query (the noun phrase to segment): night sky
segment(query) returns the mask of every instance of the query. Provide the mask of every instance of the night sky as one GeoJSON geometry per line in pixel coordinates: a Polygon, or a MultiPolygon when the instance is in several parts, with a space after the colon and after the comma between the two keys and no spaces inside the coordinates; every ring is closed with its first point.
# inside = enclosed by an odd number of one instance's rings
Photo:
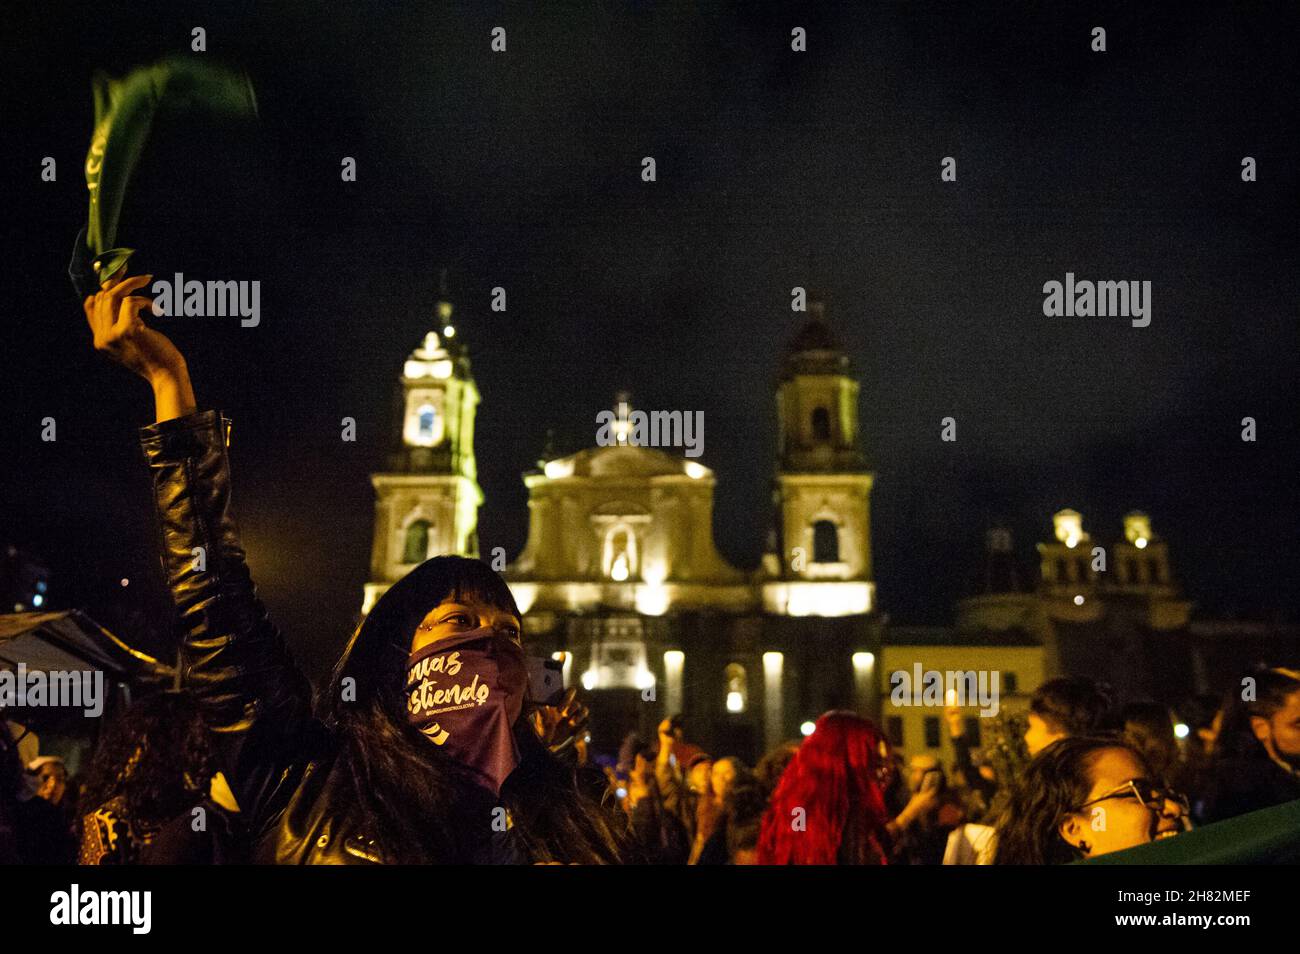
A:
{"type": "Polygon", "coordinates": [[[945,624],[979,565],[984,530],[995,520],[1011,526],[1027,575],[1055,510],[1072,505],[1100,543],[1119,538],[1122,513],[1142,508],[1170,543],[1174,571],[1202,616],[1296,617],[1298,199],[1296,5],[1175,6],[1176,17],[1124,4],[822,4],[813,10],[758,3],[528,4],[189,4],[26,4],[7,12],[3,30],[5,237],[0,536],[51,565],[51,606],[84,606],[142,644],[155,640],[130,613],[161,619],[151,508],[134,429],[152,419],[148,388],[95,353],[64,268],[87,206],[82,166],[92,127],[90,78],[188,49],[192,27],[206,28],[208,56],[245,66],[256,85],[262,118],[247,128],[179,121],[156,130],[128,197],[118,238],[159,274],[262,281],[262,325],[242,329],[237,318],[157,319],[188,357],[200,404],[233,416],[235,505],[264,599],[314,674],[332,664],[358,611],[370,556],[373,498],[368,479],[389,447],[394,384],[407,353],[433,325],[439,271],[444,266],[481,393],[476,445],[483,489],[480,545],[520,552],[528,523],[521,473],[535,464],[550,428],[563,453],[594,444],[596,414],[626,388],[637,407],[705,412],[704,462],[718,474],[715,538],[734,564],[756,566],[766,537],[775,442],[774,386],[782,349],[800,321],[788,308],[793,285],[818,289],[860,380],[864,448],[875,474],[872,533],[880,605],[896,622],[945,624]],[[1044,318],[1042,284],[1070,272],[1084,279],[1152,281],[1153,323],[1140,330],[1121,318],[1044,318]],[[790,52],[791,27],[807,28],[809,52],[790,52]],[[488,310],[492,287],[507,288],[508,312],[488,310]],[[957,157],[958,182],[940,182],[942,157],[957,157]],[[1090,51],[1091,27],[1106,27],[1108,53],[1090,51]],[[940,441],[940,418],[957,418],[958,442],[940,441]],[[507,28],[508,52],[489,51],[492,27],[507,28]],[[358,182],[340,181],[341,157],[356,157],[358,182]],[[339,440],[342,416],[359,421],[356,443],[339,440]],[[1258,160],[1258,182],[1241,182],[1242,156],[1258,160]],[[58,182],[40,181],[42,157],[57,158],[58,182]],[[1259,441],[1242,443],[1240,420],[1257,418],[1259,441]],[[641,181],[640,159],[655,156],[659,181],[641,181]],[[57,419],[58,442],[39,440],[44,416],[57,419]]]}

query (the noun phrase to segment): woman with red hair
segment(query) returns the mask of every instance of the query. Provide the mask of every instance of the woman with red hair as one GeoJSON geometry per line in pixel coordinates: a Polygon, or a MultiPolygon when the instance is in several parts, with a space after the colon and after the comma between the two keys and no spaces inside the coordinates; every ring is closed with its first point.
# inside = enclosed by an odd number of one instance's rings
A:
{"type": "Polygon", "coordinates": [[[893,779],[894,768],[888,744],[872,722],[849,712],[835,711],[822,715],[782,775],[763,819],[757,855],[758,864],[843,865],[887,864],[894,834],[931,806],[920,803],[933,795],[919,792],[897,818],[891,821],[884,794],[893,779]]]}

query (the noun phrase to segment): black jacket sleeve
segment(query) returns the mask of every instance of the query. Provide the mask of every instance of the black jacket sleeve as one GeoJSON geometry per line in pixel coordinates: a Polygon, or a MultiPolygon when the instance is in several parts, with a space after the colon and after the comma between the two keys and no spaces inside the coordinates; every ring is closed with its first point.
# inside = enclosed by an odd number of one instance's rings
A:
{"type": "Polygon", "coordinates": [[[227,449],[229,422],[213,410],[143,427],[140,439],[150,471],[160,528],[163,566],[176,609],[176,626],[184,685],[196,696],[201,713],[213,735],[219,761],[244,815],[255,831],[286,804],[306,762],[308,738],[318,734],[311,718],[311,686],[295,665],[283,639],[256,594],[230,507],[230,476],[227,449]]]}

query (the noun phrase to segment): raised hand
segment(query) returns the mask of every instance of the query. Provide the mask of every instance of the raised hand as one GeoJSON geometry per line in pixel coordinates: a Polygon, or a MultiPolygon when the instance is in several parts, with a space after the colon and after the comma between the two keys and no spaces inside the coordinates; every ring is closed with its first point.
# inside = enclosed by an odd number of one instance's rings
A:
{"type": "Polygon", "coordinates": [[[577,691],[575,687],[568,690],[558,706],[539,706],[532,714],[533,726],[540,740],[553,752],[558,752],[576,740],[581,730],[585,728],[590,718],[590,711],[577,697],[577,691]]]}
{"type": "Polygon", "coordinates": [[[153,304],[147,296],[131,294],[148,285],[153,276],[143,275],[105,282],[98,293],[85,299],[83,306],[92,334],[95,349],[150,383],[155,395],[156,420],[162,421],[192,413],[196,407],[185,359],[168,337],[146,325],[141,313],[153,304]]]}

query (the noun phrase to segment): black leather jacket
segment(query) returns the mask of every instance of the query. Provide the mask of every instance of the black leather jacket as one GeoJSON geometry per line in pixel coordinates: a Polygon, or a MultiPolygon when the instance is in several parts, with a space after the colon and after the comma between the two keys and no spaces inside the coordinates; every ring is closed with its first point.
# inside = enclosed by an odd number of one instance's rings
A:
{"type": "MultiPolygon", "coordinates": [[[[238,802],[253,843],[251,857],[256,863],[360,864],[381,862],[375,843],[357,824],[352,781],[337,759],[338,742],[312,714],[311,685],[295,664],[283,639],[256,594],[231,511],[227,440],[230,422],[213,410],[143,427],[140,438],[152,476],[164,567],[176,608],[184,682],[195,697],[214,738],[218,759],[238,802]]],[[[476,861],[490,864],[517,861],[508,833],[487,835],[476,861]]]]}

